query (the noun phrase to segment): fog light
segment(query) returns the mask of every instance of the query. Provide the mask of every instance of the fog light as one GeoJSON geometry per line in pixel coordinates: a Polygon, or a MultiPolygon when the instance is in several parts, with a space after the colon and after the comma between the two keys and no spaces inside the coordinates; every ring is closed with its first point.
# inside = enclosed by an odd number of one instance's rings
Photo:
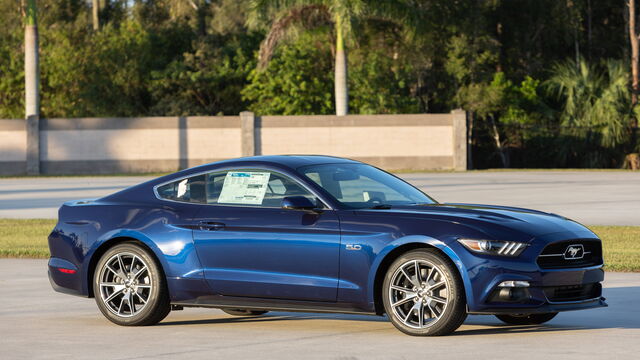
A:
{"type": "Polygon", "coordinates": [[[513,303],[527,303],[532,299],[529,289],[530,285],[529,281],[515,280],[501,282],[492,292],[488,300],[489,302],[498,303],[502,303],[506,302],[513,303]]]}
{"type": "Polygon", "coordinates": [[[505,302],[525,302],[530,299],[530,295],[528,289],[524,288],[515,288],[501,288],[498,293],[498,300],[505,302]]]}
{"type": "Polygon", "coordinates": [[[498,287],[505,288],[525,288],[530,286],[529,282],[527,281],[502,281],[498,286],[498,287]]]}

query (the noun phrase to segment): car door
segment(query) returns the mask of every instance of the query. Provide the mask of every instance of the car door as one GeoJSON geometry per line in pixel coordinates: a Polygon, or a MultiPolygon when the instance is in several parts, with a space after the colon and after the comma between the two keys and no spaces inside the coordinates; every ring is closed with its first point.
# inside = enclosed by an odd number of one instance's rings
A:
{"type": "Polygon", "coordinates": [[[319,301],[336,301],[338,284],[340,236],[338,219],[334,211],[328,209],[318,212],[282,209],[280,205],[285,196],[305,196],[316,201],[316,197],[300,183],[281,173],[263,169],[240,169],[211,173],[206,176],[206,191],[207,205],[203,205],[196,219],[199,224],[194,231],[194,242],[203,267],[206,280],[216,294],[230,296],[319,301]]]}

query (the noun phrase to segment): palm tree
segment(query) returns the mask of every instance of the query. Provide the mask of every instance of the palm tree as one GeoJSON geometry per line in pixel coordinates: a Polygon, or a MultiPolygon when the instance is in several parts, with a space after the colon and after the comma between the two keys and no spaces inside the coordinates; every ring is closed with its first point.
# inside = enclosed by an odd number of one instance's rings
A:
{"type": "Polygon", "coordinates": [[[577,68],[571,60],[553,67],[553,76],[549,79],[547,84],[564,104],[561,114],[561,124],[568,127],[589,129],[599,133],[601,137],[600,143],[606,147],[614,147],[624,142],[631,124],[631,119],[634,109],[631,105],[631,95],[628,85],[628,74],[621,62],[614,60],[608,60],[601,66],[593,66],[581,60],[577,68]]]}
{"type": "Polygon", "coordinates": [[[417,23],[416,11],[406,1],[380,0],[252,0],[252,12],[254,19],[269,17],[273,18],[269,32],[261,45],[259,56],[259,68],[264,68],[270,59],[278,43],[295,27],[310,28],[316,27],[327,23],[333,26],[335,37],[335,99],[336,115],[340,116],[348,114],[347,56],[346,43],[352,36],[354,25],[359,22],[372,18],[390,21],[404,26],[411,31],[417,23]]]}
{"type": "Polygon", "coordinates": [[[206,35],[206,23],[205,23],[207,12],[211,4],[208,0],[169,0],[163,5],[167,7],[172,20],[183,18],[192,19],[192,24],[199,35],[206,35]]]}
{"type": "Polygon", "coordinates": [[[92,16],[93,30],[97,31],[100,27],[100,21],[99,17],[100,7],[100,0],[92,0],[92,16]]]}
{"type": "Polygon", "coordinates": [[[39,116],[39,64],[38,41],[38,33],[36,11],[36,0],[27,0],[25,11],[25,118],[32,116],[39,116]]]}

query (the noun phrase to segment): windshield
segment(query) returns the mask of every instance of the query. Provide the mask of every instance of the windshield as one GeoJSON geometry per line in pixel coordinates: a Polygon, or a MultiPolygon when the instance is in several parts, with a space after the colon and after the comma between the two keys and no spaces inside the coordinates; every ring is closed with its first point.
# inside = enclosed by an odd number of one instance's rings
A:
{"type": "Polygon", "coordinates": [[[312,165],[299,168],[298,171],[320,186],[335,198],[344,207],[355,209],[379,207],[389,205],[432,204],[436,202],[425,194],[411,185],[392,175],[376,168],[365,164],[324,164],[320,165],[312,165]]]}

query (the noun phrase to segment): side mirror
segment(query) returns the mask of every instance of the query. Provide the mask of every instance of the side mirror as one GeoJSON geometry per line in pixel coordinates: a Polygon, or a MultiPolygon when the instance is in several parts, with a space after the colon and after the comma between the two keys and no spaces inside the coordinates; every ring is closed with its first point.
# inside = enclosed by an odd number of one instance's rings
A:
{"type": "Polygon", "coordinates": [[[291,196],[285,197],[282,201],[281,206],[283,209],[294,210],[313,210],[317,207],[312,201],[307,198],[303,196],[291,196]]]}

